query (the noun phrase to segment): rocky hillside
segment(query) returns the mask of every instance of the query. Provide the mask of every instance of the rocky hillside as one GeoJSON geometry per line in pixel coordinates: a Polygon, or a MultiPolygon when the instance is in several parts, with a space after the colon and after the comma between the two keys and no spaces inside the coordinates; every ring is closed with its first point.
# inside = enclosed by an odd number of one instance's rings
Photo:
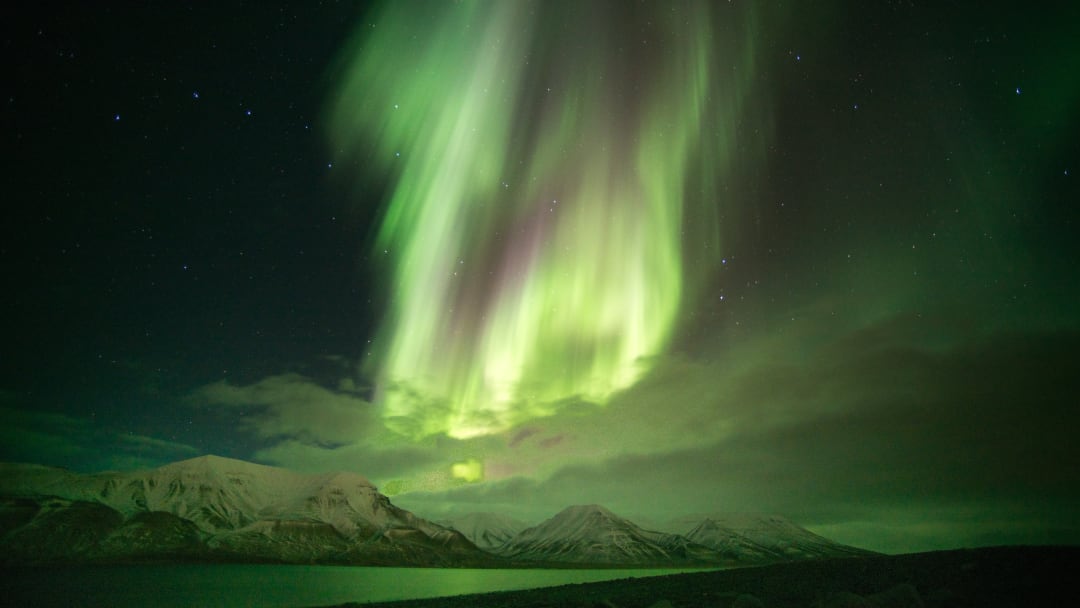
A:
{"type": "Polygon", "coordinates": [[[152,558],[436,566],[481,565],[494,561],[459,532],[430,522],[395,506],[364,477],[348,473],[311,475],[225,458],[205,456],[145,471],[83,475],[36,465],[0,465],[0,553],[10,562],[61,561],[117,561],[152,558]]]}

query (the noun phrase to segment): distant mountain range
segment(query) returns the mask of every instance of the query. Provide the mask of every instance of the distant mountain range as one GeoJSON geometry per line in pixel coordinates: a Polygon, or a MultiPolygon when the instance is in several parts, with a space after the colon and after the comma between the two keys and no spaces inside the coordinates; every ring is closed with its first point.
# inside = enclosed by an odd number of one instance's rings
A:
{"type": "Polygon", "coordinates": [[[674,521],[668,526],[675,530],[686,530],[685,536],[692,541],[709,547],[721,553],[725,558],[762,563],[829,557],[860,557],[874,554],[868,551],[836,543],[813,533],[778,515],[746,514],[713,514],[700,516],[687,516],[674,521]]]}
{"type": "Polygon", "coordinates": [[[479,548],[486,551],[494,552],[507,543],[519,533],[529,527],[526,523],[504,515],[486,512],[470,514],[440,523],[448,527],[459,531],[479,548]]]}
{"type": "Polygon", "coordinates": [[[203,560],[432,566],[492,565],[495,561],[457,531],[427,521],[395,506],[364,477],[347,473],[309,475],[232,459],[205,456],[146,471],[79,475],[60,469],[31,465],[0,464],[0,559],[17,563],[49,561],[203,560]]]}
{"type": "Polygon", "coordinates": [[[670,565],[675,566],[714,565],[721,562],[719,553],[679,535],[648,531],[598,505],[570,506],[550,519],[534,527],[524,530],[496,549],[496,553],[510,559],[570,564],[606,564],[636,566],[670,565]]]}
{"type": "Polygon", "coordinates": [[[351,473],[307,474],[232,459],[204,456],[145,471],[81,475],[47,466],[0,463],[0,562],[15,563],[171,561],[179,560],[457,567],[572,566],[706,566],[749,565],[822,557],[846,557],[870,554],[817,536],[779,516],[719,515],[685,518],[673,523],[682,533],[648,531],[598,505],[572,506],[534,527],[502,515],[480,512],[437,524],[395,506],[364,477],[351,473]]]}
{"type": "Polygon", "coordinates": [[[693,516],[673,520],[667,533],[647,530],[599,505],[570,506],[550,519],[530,528],[507,518],[490,514],[475,514],[447,523],[485,550],[510,560],[569,565],[673,566],[730,566],[753,565],[825,557],[871,556],[872,552],[836,543],[808,531],[779,516],[754,514],[693,516]]]}

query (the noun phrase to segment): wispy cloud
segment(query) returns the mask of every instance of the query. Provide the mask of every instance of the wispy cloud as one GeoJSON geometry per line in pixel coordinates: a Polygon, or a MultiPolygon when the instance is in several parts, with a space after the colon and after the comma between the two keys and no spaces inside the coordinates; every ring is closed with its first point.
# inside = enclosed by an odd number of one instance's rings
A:
{"type": "Polygon", "coordinates": [[[7,461],[27,462],[65,466],[78,463],[77,468],[84,471],[121,470],[152,467],[197,455],[200,451],[191,445],[127,432],[99,425],[91,418],[75,417],[57,413],[29,411],[13,407],[0,406],[0,459],[7,461]]]}
{"type": "Polygon", "coordinates": [[[874,330],[891,335],[862,341],[858,335],[830,344],[798,362],[778,356],[763,357],[732,374],[718,366],[682,364],[650,380],[658,385],[627,393],[609,409],[571,420],[552,420],[543,431],[518,440],[503,454],[490,454],[491,460],[508,459],[519,466],[509,477],[482,484],[398,497],[404,507],[440,515],[488,504],[527,519],[545,518],[566,504],[600,501],[617,511],[660,519],[666,514],[719,511],[763,511],[783,513],[843,541],[888,551],[1013,541],[1024,538],[1080,539],[1071,507],[1080,497],[1076,444],[1072,437],[1080,416],[1074,405],[1080,385],[1072,355],[1080,345],[1080,333],[1003,333],[964,341],[947,348],[919,346],[904,338],[902,324],[874,330]],[[521,468],[522,460],[545,457],[542,447],[565,434],[566,439],[547,450],[558,454],[542,476],[521,468]],[[697,401],[659,400],[660,396],[701,395],[697,401]]]}
{"type": "Polygon", "coordinates": [[[379,425],[372,405],[349,390],[331,390],[306,377],[291,373],[265,378],[252,384],[240,386],[221,381],[199,388],[192,396],[193,404],[225,407],[240,415],[239,419],[243,429],[263,439],[292,439],[303,443],[332,446],[353,443],[366,435],[379,425]]]}

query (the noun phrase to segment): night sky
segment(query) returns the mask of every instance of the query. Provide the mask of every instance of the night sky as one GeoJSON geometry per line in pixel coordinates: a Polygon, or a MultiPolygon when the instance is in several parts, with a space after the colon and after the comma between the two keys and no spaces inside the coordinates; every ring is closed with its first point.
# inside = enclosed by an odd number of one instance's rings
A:
{"type": "Polygon", "coordinates": [[[835,540],[887,552],[1008,543],[1080,543],[1080,358],[1080,7],[1012,5],[989,11],[935,3],[507,2],[47,5],[4,19],[4,141],[0,382],[0,458],[93,471],[149,467],[210,453],[307,471],[348,470],[364,474],[400,505],[429,518],[490,510],[537,522],[569,504],[598,503],[646,525],[697,512],[778,512],[835,540]]]}

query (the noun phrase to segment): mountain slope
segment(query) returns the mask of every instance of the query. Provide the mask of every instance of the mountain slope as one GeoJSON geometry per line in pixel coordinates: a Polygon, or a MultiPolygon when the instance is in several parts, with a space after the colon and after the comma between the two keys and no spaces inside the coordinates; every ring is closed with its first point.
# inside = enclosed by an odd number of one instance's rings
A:
{"type": "Polygon", "coordinates": [[[676,535],[647,531],[597,505],[570,506],[550,519],[518,534],[498,550],[499,554],[514,560],[580,564],[632,565],[636,566],[714,564],[720,560],[715,552],[676,535]]]}
{"type": "Polygon", "coordinates": [[[779,515],[763,514],[715,514],[702,516],[687,516],[672,523],[671,530],[685,530],[686,537],[693,541],[716,550],[727,557],[758,563],[765,561],[781,561],[827,557],[849,557],[874,555],[872,552],[840,544],[815,534],[779,515]]]}
{"type": "Polygon", "coordinates": [[[485,512],[481,513],[471,513],[442,523],[460,532],[482,550],[492,551],[501,547],[520,532],[529,527],[525,523],[507,516],[493,513],[485,512]]]}
{"type": "Polygon", "coordinates": [[[33,465],[0,464],[0,525],[0,548],[23,559],[108,560],[160,554],[194,558],[323,563],[370,563],[408,565],[466,565],[492,561],[459,532],[439,526],[395,506],[364,477],[349,473],[311,475],[227,458],[204,456],[145,471],[84,475],[33,465]]]}
{"type": "Polygon", "coordinates": [[[573,564],[587,566],[650,566],[749,565],[821,557],[849,557],[870,553],[827,540],[775,515],[712,515],[676,520],[678,534],[646,530],[598,505],[570,507],[532,529],[510,518],[492,514],[472,514],[441,526],[397,507],[364,477],[351,473],[307,474],[221,457],[203,456],[144,471],[82,475],[46,466],[0,464],[0,562],[117,561],[172,559],[433,566],[506,566],[506,559],[520,563],[573,564]]]}

